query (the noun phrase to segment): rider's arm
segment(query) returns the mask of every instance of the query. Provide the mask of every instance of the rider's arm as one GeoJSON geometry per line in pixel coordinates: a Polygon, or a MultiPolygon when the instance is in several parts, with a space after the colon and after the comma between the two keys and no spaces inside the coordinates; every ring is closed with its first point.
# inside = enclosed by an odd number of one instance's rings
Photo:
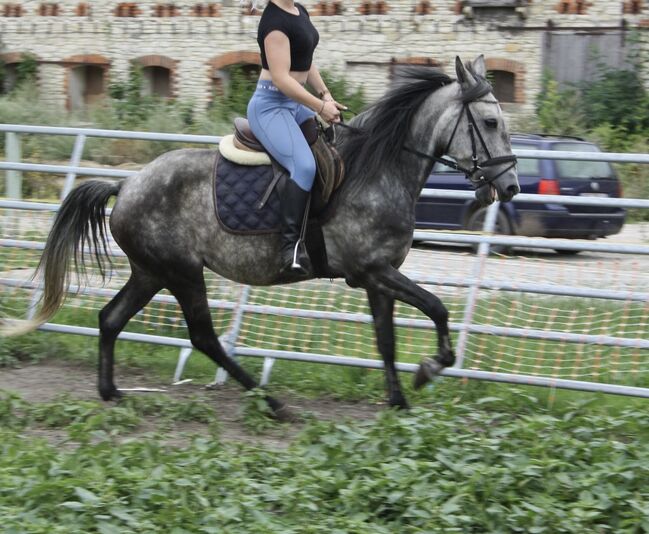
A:
{"type": "Polygon", "coordinates": [[[319,71],[315,64],[312,64],[308,74],[307,80],[307,84],[315,91],[318,96],[324,100],[334,101],[334,100],[324,81],[321,76],[319,71]]]}
{"type": "Polygon", "coordinates": [[[290,53],[290,45],[288,37],[282,32],[278,31],[272,31],[265,37],[264,42],[267,60],[273,83],[281,92],[290,98],[308,107],[317,112],[322,108],[323,101],[310,93],[296,80],[290,76],[290,66],[291,62],[290,53]]]}
{"type": "Polygon", "coordinates": [[[333,102],[323,100],[313,95],[308,91],[296,80],[290,76],[290,43],[288,37],[281,31],[272,31],[264,38],[264,44],[267,60],[273,83],[284,95],[308,107],[323,117],[327,121],[337,120],[339,116],[338,109],[333,102]]]}

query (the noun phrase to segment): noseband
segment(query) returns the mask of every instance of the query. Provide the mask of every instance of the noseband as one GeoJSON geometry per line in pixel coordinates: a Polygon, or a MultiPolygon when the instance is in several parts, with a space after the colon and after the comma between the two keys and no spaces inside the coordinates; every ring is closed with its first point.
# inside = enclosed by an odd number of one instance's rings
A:
{"type": "Polygon", "coordinates": [[[453,141],[463,116],[466,113],[468,121],[468,125],[472,148],[472,161],[473,167],[470,169],[463,167],[454,161],[441,157],[424,153],[404,145],[404,149],[419,156],[441,163],[447,166],[464,173],[466,177],[476,189],[489,184],[514,167],[517,161],[517,157],[513,154],[508,156],[492,157],[482,135],[469,106],[473,102],[477,102],[497,104],[496,101],[474,100],[469,102],[465,102],[459,115],[450,138],[444,151],[444,154],[448,154],[453,141]],[[478,172],[487,167],[504,164],[511,163],[509,166],[495,176],[487,179],[483,175],[476,179],[474,176],[478,172]],[[477,149],[476,136],[477,136],[487,157],[484,161],[480,162],[477,156],[477,149]]]}

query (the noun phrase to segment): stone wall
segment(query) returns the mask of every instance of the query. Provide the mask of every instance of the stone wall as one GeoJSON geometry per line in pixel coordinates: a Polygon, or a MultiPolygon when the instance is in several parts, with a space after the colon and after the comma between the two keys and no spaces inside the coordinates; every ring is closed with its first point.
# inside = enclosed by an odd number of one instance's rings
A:
{"type": "MultiPolygon", "coordinates": [[[[515,75],[515,100],[505,106],[507,113],[517,115],[531,112],[541,83],[543,34],[547,31],[569,31],[620,28],[623,19],[627,28],[646,28],[649,24],[649,7],[646,1],[605,0],[518,0],[519,8],[479,8],[470,6],[487,3],[468,0],[377,0],[324,1],[304,0],[322,37],[316,53],[316,64],[345,77],[354,85],[362,86],[370,99],[380,96],[388,85],[394,63],[427,61],[440,66],[453,75],[452,66],[456,55],[469,59],[484,53],[489,68],[511,72],[515,75]]],[[[194,102],[197,108],[206,106],[211,98],[213,77],[216,71],[234,63],[259,63],[256,35],[257,18],[235,0],[215,2],[178,1],[171,3],[145,1],[131,2],[80,2],[68,0],[45,2],[27,0],[19,2],[0,2],[0,59],[10,62],[22,53],[29,52],[39,59],[39,86],[44,99],[56,106],[69,106],[68,87],[71,68],[81,65],[95,65],[103,69],[107,81],[125,79],[131,62],[168,68],[172,71],[172,93],[176,98],[194,102]]]]}

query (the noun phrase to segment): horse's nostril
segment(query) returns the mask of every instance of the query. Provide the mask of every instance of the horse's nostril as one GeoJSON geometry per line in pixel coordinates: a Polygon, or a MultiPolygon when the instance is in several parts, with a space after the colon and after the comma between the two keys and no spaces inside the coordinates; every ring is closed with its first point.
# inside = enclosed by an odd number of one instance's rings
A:
{"type": "Polygon", "coordinates": [[[513,196],[519,193],[520,191],[520,189],[518,185],[511,185],[507,188],[507,192],[512,194],[511,195],[513,196]]]}

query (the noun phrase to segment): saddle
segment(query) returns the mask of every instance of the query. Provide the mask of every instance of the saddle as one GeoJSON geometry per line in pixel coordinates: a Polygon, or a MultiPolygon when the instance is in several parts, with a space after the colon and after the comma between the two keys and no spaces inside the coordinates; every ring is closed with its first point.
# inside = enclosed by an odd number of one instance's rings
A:
{"type": "MultiPolygon", "coordinates": [[[[314,155],[316,163],[316,180],[314,184],[314,198],[313,207],[324,207],[330,199],[332,193],[342,185],[345,175],[343,161],[334,146],[328,141],[326,132],[322,124],[313,118],[302,123],[300,127],[314,155]]],[[[239,117],[234,120],[234,134],[223,138],[219,146],[221,155],[233,163],[250,166],[263,165],[272,165],[274,177],[259,203],[258,208],[263,207],[285,171],[278,163],[273,160],[251,130],[247,119],[239,117]]]]}
{"type": "MultiPolygon", "coordinates": [[[[288,177],[288,172],[268,154],[252,132],[246,119],[238,118],[234,120],[235,133],[223,137],[219,145],[219,154],[215,159],[213,189],[215,213],[221,227],[230,233],[254,235],[280,232],[280,199],[277,191],[288,177]]],[[[310,202],[308,222],[305,226],[305,244],[313,265],[313,272],[316,277],[331,277],[321,223],[321,219],[333,192],[339,188],[344,178],[344,167],[341,157],[328,139],[325,129],[312,118],[300,126],[313,152],[316,163],[316,176],[310,202]]]]}

